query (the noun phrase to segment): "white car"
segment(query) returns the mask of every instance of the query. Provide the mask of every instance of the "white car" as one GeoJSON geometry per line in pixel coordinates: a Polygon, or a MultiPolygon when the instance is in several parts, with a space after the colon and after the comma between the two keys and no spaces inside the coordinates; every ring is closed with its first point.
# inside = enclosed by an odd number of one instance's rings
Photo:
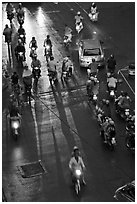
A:
{"type": "Polygon", "coordinates": [[[92,63],[92,59],[94,58],[98,65],[98,67],[101,67],[105,65],[104,51],[103,50],[102,45],[99,40],[95,39],[86,39],[82,40],[79,44],[78,53],[79,51],[79,61],[80,67],[87,67],[92,63]]]}

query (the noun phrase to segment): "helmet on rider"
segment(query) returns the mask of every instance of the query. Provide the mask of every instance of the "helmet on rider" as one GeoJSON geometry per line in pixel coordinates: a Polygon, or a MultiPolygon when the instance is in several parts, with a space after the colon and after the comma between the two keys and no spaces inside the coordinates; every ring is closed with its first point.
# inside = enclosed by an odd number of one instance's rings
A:
{"type": "Polygon", "coordinates": [[[35,40],[35,37],[32,37],[32,40],[35,40]]]}
{"type": "Polygon", "coordinates": [[[79,17],[81,15],[80,11],[78,11],[77,14],[79,17]]]}
{"type": "Polygon", "coordinates": [[[68,56],[67,58],[66,56],[63,61],[66,62],[69,60],[68,56]]]}
{"type": "Polygon", "coordinates": [[[94,8],[96,7],[96,4],[93,2],[91,6],[94,8]]]}
{"type": "Polygon", "coordinates": [[[51,38],[50,37],[50,35],[47,35],[47,39],[51,38]]]}
{"type": "Polygon", "coordinates": [[[76,153],[74,152],[79,151],[79,148],[76,146],[73,147],[73,152],[76,153]]]}
{"type": "Polygon", "coordinates": [[[22,6],[22,3],[19,3],[19,8],[23,7],[22,6]]]}

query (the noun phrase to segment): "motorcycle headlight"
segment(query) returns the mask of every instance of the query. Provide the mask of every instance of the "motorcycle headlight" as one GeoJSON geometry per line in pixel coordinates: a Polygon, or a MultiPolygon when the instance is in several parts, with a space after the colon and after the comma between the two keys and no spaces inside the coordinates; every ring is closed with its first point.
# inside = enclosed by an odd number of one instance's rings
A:
{"type": "Polygon", "coordinates": [[[12,127],[16,129],[19,127],[19,122],[17,120],[16,122],[12,122],[12,127]]]}
{"type": "Polygon", "coordinates": [[[76,171],[75,171],[77,176],[80,176],[81,175],[81,171],[77,169],[76,171]]]}
{"type": "Polygon", "coordinates": [[[30,48],[34,51],[35,49],[35,47],[30,48]]]}
{"type": "Polygon", "coordinates": [[[21,35],[19,36],[22,38],[25,36],[21,35]]]}
{"type": "Polygon", "coordinates": [[[128,116],[129,114],[129,109],[126,109],[125,111],[125,115],[128,116]]]}
{"type": "Polygon", "coordinates": [[[110,93],[111,96],[114,96],[114,92],[113,89],[110,93]]]}
{"type": "Polygon", "coordinates": [[[94,95],[93,98],[93,100],[97,100],[97,95],[94,95]]]}
{"type": "Polygon", "coordinates": [[[49,50],[50,48],[49,44],[48,46],[47,44],[46,49],[49,50]]]}

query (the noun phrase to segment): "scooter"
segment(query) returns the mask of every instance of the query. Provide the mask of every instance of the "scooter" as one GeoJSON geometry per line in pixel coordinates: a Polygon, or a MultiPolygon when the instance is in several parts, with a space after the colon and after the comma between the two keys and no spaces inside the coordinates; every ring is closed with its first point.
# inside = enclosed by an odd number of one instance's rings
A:
{"type": "Polygon", "coordinates": [[[76,168],[73,173],[74,179],[74,188],[77,195],[80,193],[81,189],[81,177],[82,173],[81,169],[77,168],[76,168]]]}
{"type": "Polygon", "coordinates": [[[81,22],[77,23],[76,24],[76,30],[78,34],[80,33],[83,28],[83,23],[81,22]]]}
{"type": "Polygon", "coordinates": [[[94,14],[90,13],[88,14],[91,21],[93,22],[97,22],[98,20],[98,18],[99,12],[95,12],[97,13],[92,13],[94,14]]]}
{"type": "Polygon", "coordinates": [[[116,98],[115,89],[114,87],[109,87],[109,95],[110,99],[114,100],[116,98]]]}
{"type": "Polygon", "coordinates": [[[129,108],[125,108],[123,111],[117,110],[116,111],[120,116],[122,118],[126,121],[127,121],[130,114],[130,112],[129,108]]]}
{"type": "Polygon", "coordinates": [[[113,128],[112,130],[111,127],[106,131],[108,132],[101,131],[101,135],[103,138],[105,144],[110,148],[112,149],[110,150],[114,150],[114,146],[115,148],[117,141],[116,143],[115,133],[115,129],[113,128]]]}
{"type": "Polygon", "coordinates": [[[10,119],[11,133],[16,140],[17,140],[17,139],[19,135],[20,126],[20,122],[19,117],[11,117],[10,119]]]}

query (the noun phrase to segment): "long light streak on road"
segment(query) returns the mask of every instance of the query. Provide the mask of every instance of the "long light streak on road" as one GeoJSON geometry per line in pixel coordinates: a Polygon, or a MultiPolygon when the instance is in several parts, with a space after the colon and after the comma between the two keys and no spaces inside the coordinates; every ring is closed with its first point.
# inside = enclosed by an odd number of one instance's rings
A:
{"type": "Polygon", "coordinates": [[[130,89],[135,96],[135,93],[131,86],[130,85],[125,77],[121,71],[120,69],[119,72],[123,78],[130,89]]]}
{"type": "Polygon", "coordinates": [[[31,101],[31,107],[32,105],[31,109],[33,117],[35,129],[36,140],[37,146],[38,159],[41,160],[40,144],[39,139],[38,126],[36,119],[36,111],[35,113],[36,110],[34,106],[35,106],[35,101],[33,104],[31,101]]]}

